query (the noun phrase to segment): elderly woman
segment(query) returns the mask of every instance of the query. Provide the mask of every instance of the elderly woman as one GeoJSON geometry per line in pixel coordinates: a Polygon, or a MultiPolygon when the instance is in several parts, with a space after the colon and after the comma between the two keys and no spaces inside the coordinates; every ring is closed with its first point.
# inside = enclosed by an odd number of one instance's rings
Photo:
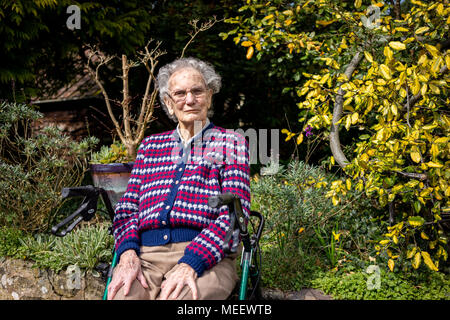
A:
{"type": "MultiPolygon", "coordinates": [[[[142,141],[125,194],[116,206],[113,226],[116,252],[120,259],[108,289],[108,299],[226,299],[236,284],[237,278],[235,263],[236,253],[228,255],[224,253],[224,240],[231,223],[227,207],[212,208],[207,205],[209,196],[230,192],[240,197],[245,216],[249,216],[250,210],[249,163],[248,144],[241,135],[214,125],[208,118],[211,114],[212,96],[220,90],[221,79],[211,65],[194,58],[181,58],[160,69],[157,79],[161,103],[170,117],[179,124],[174,130],[149,136],[142,141]]],[[[234,236],[231,245],[235,249],[238,242],[234,236]]]]}

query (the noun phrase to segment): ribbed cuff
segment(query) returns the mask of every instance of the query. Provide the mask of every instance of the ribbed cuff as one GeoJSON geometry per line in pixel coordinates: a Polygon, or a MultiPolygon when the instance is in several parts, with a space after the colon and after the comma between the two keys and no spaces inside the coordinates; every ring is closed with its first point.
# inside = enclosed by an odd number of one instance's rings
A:
{"type": "Polygon", "coordinates": [[[131,249],[135,250],[137,255],[139,256],[140,252],[140,248],[139,244],[133,241],[127,241],[122,243],[121,243],[117,249],[116,248],[116,252],[118,259],[119,262],[120,258],[120,257],[122,253],[130,249],[131,249]]]}
{"type": "Polygon", "coordinates": [[[205,270],[205,266],[203,261],[200,257],[193,255],[185,255],[177,262],[180,263],[185,263],[191,266],[196,272],[198,276],[200,278],[205,270]]]}

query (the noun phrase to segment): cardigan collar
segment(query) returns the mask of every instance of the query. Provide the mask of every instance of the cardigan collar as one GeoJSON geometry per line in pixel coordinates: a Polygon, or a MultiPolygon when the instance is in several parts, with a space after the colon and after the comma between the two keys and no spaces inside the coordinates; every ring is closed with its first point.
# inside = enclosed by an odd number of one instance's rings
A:
{"type": "Polygon", "coordinates": [[[209,118],[206,118],[206,120],[205,124],[201,130],[187,141],[185,141],[180,133],[179,127],[179,123],[177,126],[175,131],[174,129],[174,135],[175,133],[178,137],[178,139],[183,145],[185,149],[188,145],[189,145],[195,140],[196,140],[200,137],[202,137],[203,133],[208,129],[214,125],[212,124],[214,123],[210,122],[209,118]]]}

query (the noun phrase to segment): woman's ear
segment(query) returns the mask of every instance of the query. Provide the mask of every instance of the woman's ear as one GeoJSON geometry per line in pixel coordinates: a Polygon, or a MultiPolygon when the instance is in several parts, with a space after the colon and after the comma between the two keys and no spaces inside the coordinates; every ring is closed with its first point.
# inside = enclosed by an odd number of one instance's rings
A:
{"type": "Polygon", "coordinates": [[[164,102],[168,110],[170,115],[173,115],[174,114],[174,110],[173,110],[171,102],[172,102],[171,99],[170,100],[167,96],[164,98],[164,102]]]}

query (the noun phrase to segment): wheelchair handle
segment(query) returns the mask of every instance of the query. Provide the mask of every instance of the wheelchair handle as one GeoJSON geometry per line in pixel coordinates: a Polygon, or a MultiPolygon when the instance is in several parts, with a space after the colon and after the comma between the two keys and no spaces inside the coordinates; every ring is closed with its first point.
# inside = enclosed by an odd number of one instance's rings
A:
{"type": "Polygon", "coordinates": [[[58,224],[52,227],[51,233],[59,237],[63,237],[82,221],[87,221],[91,220],[97,211],[97,207],[98,197],[101,195],[106,207],[111,220],[113,219],[114,212],[107,193],[104,189],[90,185],[87,186],[63,188],[61,192],[62,198],[75,197],[85,197],[78,209],[58,224]],[[65,230],[59,231],[67,225],[69,226],[65,230]]]}
{"type": "Polygon", "coordinates": [[[94,187],[91,185],[87,185],[89,186],[75,187],[67,187],[63,188],[61,192],[62,198],[73,197],[77,197],[82,196],[90,198],[96,196],[97,196],[99,191],[94,187]]]}
{"type": "Polygon", "coordinates": [[[235,195],[229,192],[228,193],[224,193],[216,196],[210,196],[208,199],[208,205],[213,208],[217,208],[224,205],[228,205],[234,200],[239,198],[235,195]]]}

